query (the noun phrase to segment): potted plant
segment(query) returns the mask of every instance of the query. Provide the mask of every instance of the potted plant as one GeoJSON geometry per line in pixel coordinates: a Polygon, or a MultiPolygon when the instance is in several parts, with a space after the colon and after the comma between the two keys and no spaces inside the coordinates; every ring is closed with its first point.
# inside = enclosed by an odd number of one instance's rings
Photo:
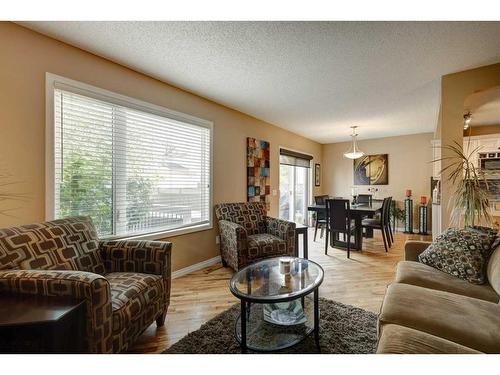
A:
{"type": "Polygon", "coordinates": [[[447,171],[450,173],[447,179],[454,186],[454,190],[448,203],[451,213],[450,225],[459,226],[463,222],[464,226],[472,226],[480,224],[492,225],[492,218],[488,201],[488,183],[485,173],[475,167],[471,161],[472,155],[479,150],[480,147],[470,150],[465,151],[462,145],[455,141],[452,145],[441,146],[442,149],[449,150],[453,155],[432,161],[434,162],[447,160],[451,163],[442,169],[440,173],[447,171]]]}
{"type": "Polygon", "coordinates": [[[393,201],[391,207],[390,212],[391,210],[391,216],[393,223],[393,229],[396,230],[398,225],[398,223],[400,220],[404,226],[406,220],[405,215],[405,211],[402,209],[398,207],[397,201],[393,201]]]}

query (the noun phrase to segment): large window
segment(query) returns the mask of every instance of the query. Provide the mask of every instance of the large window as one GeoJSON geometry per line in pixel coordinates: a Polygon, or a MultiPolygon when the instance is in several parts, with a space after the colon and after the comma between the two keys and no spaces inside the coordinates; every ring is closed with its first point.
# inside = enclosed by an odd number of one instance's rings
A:
{"type": "Polygon", "coordinates": [[[48,166],[53,174],[48,176],[49,216],[57,218],[78,215],[87,215],[92,218],[101,237],[128,237],[154,233],[163,235],[170,230],[174,233],[211,227],[211,154],[212,130],[211,123],[58,77],[47,75],[47,94],[51,95],[53,114],[50,118],[48,137],[51,144],[48,166]]]}
{"type": "Polygon", "coordinates": [[[310,164],[313,157],[312,156],[280,148],[280,178],[279,183],[280,189],[279,212],[280,218],[302,224],[307,224],[308,214],[307,208],[309,201],[309,195],[311,182],[310,177],[310,164]]]}

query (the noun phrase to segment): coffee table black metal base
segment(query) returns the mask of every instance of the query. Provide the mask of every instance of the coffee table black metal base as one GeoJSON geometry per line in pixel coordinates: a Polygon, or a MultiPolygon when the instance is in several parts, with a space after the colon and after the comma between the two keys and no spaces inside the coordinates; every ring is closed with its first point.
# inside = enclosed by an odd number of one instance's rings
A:
{"type": "Polygon", "coordinates": [[[235,273],[230,282],[230,290],[234,296],[240,299],[241,307],[240,315],[236,320],[234,326],[235,337],[240,344],[243,354],[249,349],[259,352],[271,352],[285,349],[297,344],[313,333],[319,345],[319,304],[318,289],[323,280],[324,272],[320,265],[310,260],[294,257],[277,257],[262,260],[249,265],[235,273]]]}
{"type": "Polygon", "coordinates": [[[240,314],[234,322],[234,334],[236,339],[240,344],[243,354],[249,350],[257,352],[274,352],[283,350],[294,346],[300,343],[310,335],[313,334],[319,351],[319,317],[318,290],[316,289],[311,295],[300,298],[308,322],[293,326],[279,325],[267,322],[263,320],[263,308],[264,304],[260,304],[241,301],[241,309],[240,314]]]}

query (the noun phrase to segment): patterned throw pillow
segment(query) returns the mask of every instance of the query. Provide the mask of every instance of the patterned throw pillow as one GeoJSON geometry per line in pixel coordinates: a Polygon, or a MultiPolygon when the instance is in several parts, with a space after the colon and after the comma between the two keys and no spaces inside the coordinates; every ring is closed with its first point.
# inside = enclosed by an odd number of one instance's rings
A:
{"type": "Polygon", "coordinates": [[[497,228],[493,228],[482,226],[474,226],[470,227],[466,227],[466,229],[471,229],[479,231],[484,233],[494,238],[492,243],[491,246],[492,251],[494,251],[500,244],[500,234],[497,228]]]}
{"type": "Polygon", "coordinates": [[[475,228],[467,228],[463,229],[451,228],[442,234],[423,252],[418,257],[420,262],[462,279],[474,284],[483,284],[486,280],[486,265],[493,249],[492,246],[496,238],[496,231],[485,231],[475,228]]]}

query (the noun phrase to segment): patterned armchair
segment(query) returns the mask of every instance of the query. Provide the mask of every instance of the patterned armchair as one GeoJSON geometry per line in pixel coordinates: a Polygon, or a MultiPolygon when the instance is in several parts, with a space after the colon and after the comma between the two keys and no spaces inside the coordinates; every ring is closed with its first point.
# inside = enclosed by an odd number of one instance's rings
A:
{"type": "Polygon", "coordinates": [[[65,296],[86,301],[86,338],[88,351],[92,353],[110,353],[125,351],[141,333],[155,320],[158,326],[163,326],[170,298],[171,268],[171,243],[156,241],[137,241],[133,240],[99,241],[91,219],[87,217],[74,217],[48,222],[0,229],[0,293],[43,295],[44,296],[65,296]]]}
{"type": "Polygon", "coordinates": [[[225,203],[215,205],[215,213],[218,220],[221,240],[221,254],[223,265],[237,270],[251,263],[264,258],[285,255],[293,256],[295,243],[295,223],[266,216],[265,204],[259,202],[251,203],[225,203]]]}

